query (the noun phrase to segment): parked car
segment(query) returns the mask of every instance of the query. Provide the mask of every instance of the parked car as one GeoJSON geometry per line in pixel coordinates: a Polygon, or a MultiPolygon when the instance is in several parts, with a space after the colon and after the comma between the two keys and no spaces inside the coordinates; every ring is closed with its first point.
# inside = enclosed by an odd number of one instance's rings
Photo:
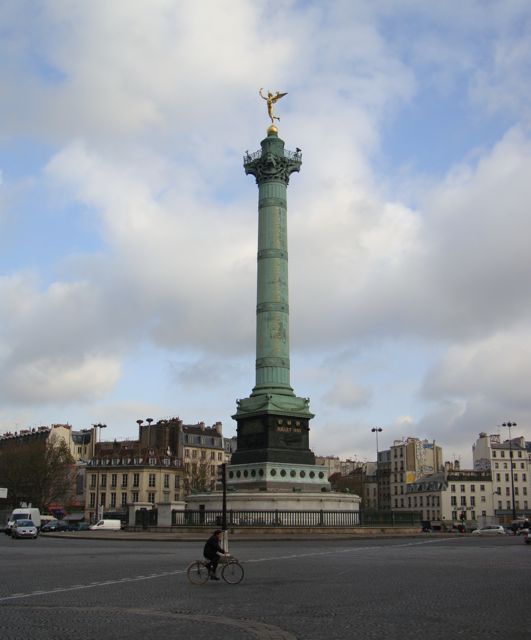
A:
{"type": "Polygon", "coordinates": [[[25,520],[19,519],[14,522],[11,528],[11,537],[15,539],[22,538],[31,538],[36,539],[38,535],[38,530],[32,520],[24,519],[25,520]]]}
{"type": "Polygon", "coordinates": [[[58,520],[55,520],[48,523],[41,528],[41,533],[54,532],[69,531],[71,526],[71,525],[66,522],[58,520]]]}
{"type": "Polygon", "coordinates": [[[487,525],[480,528],[473,531],[472,530],[472,534],[479,535],[497,535],[501,534],[505,536],[506,532],[503,526],[499,525],[487,525]]]}

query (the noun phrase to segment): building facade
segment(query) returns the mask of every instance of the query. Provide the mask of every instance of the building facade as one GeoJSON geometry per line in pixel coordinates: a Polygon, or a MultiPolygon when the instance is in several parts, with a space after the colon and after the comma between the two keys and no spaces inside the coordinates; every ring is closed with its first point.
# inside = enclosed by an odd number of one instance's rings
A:
{"type": "Polygon", "coordinates": [[[505,522],[512,520],[514,515],[518,518],[528,516],[531,512],[530,506],[531,484],[530,478],[531,460],[531,443],[525,441],[524,437],[518,437],[507,440],[502,440],[499,434],[489,435],[482,431],[473,446],[473,457],[474,469],[491,471],[492,475],[493,496],[496,513],[500,519],[505,522]],[[514,514],[513,512],[513,497],[514,501],[514,514]]]}
{"type": "Polygon", "coordinates": [[[450,528],[461,522],[469,527],[480,526],[495,521],[493,494],[492,489],[493,485],[490,471],[468,470],[460,470],[458,463],[446,463],[444,471],[417,479],[408,485],[405,498],[407,509],[421,512],[423,521],[430,522],[433,527],[450,528]]]}
{"type": "MultiPolygon", "coordinates": [[[[442,455],[442,448],[433,442],[412,437],[401,440],[395,440],[389,451],[389,455],[383,455],[387,452],[381,452],[381,460],[385,457],[389,471],[389,506],[391,510],[410,510],[406,497],[408,485],[420,478],[436,473],[443,468],[442,455]]],[[[384,491],[383,481],[385,477],[378,468],[379,494],[383,499],[384,491]]],[[[386,501],[381,499],[381,509],[386,501]]]]}

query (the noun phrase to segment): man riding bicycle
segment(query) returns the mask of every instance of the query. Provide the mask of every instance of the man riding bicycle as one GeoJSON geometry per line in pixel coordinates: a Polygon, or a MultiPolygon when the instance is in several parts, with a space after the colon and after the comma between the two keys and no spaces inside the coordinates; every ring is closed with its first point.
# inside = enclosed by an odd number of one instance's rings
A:
{"type": "Polygon", "coordinates": [[[212,580],[220,580],[215,574],[220,557],[225,557],[229,555],[221,546],[220,544],[222,536],[222,530],[216,529],[205,544],[203,554],[205,558],[209,561],[207,565],[211,581],[212,580]]]}

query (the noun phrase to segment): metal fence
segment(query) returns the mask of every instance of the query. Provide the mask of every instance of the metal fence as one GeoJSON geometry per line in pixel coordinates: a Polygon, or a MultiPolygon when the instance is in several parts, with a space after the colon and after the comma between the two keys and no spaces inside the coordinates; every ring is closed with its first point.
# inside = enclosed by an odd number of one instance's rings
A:
{"type": "Polygon", "coordinates": [[[360,513],[360,522],[362,526],[421,526],[422,512],[418,511],[383,511],[361,510],[360,513]]]}
{"type": "MultiPolygon", "coordinates": [[[[242,511],[238,510],[227,510],[227,526],[232,527],[250,527],[254,526],[265,527],[337,527],[360,526],[359,511],[321,511],[249,510],[242,511]]],[[[172,511],[172,526],[210,526],[214,525],[221,526],[222,520],[222,510],[185,510],[185,511],[172,511]]]]}

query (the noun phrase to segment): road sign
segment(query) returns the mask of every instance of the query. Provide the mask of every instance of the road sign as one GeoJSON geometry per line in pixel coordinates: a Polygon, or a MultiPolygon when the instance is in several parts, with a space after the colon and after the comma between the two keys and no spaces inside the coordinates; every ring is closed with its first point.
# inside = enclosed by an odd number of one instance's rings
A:
{"type": "Polygon", "coordinates": [[[8,494],[8,492],[7,488],[0,488],[0,499],[6,499],[8,494]]]}

